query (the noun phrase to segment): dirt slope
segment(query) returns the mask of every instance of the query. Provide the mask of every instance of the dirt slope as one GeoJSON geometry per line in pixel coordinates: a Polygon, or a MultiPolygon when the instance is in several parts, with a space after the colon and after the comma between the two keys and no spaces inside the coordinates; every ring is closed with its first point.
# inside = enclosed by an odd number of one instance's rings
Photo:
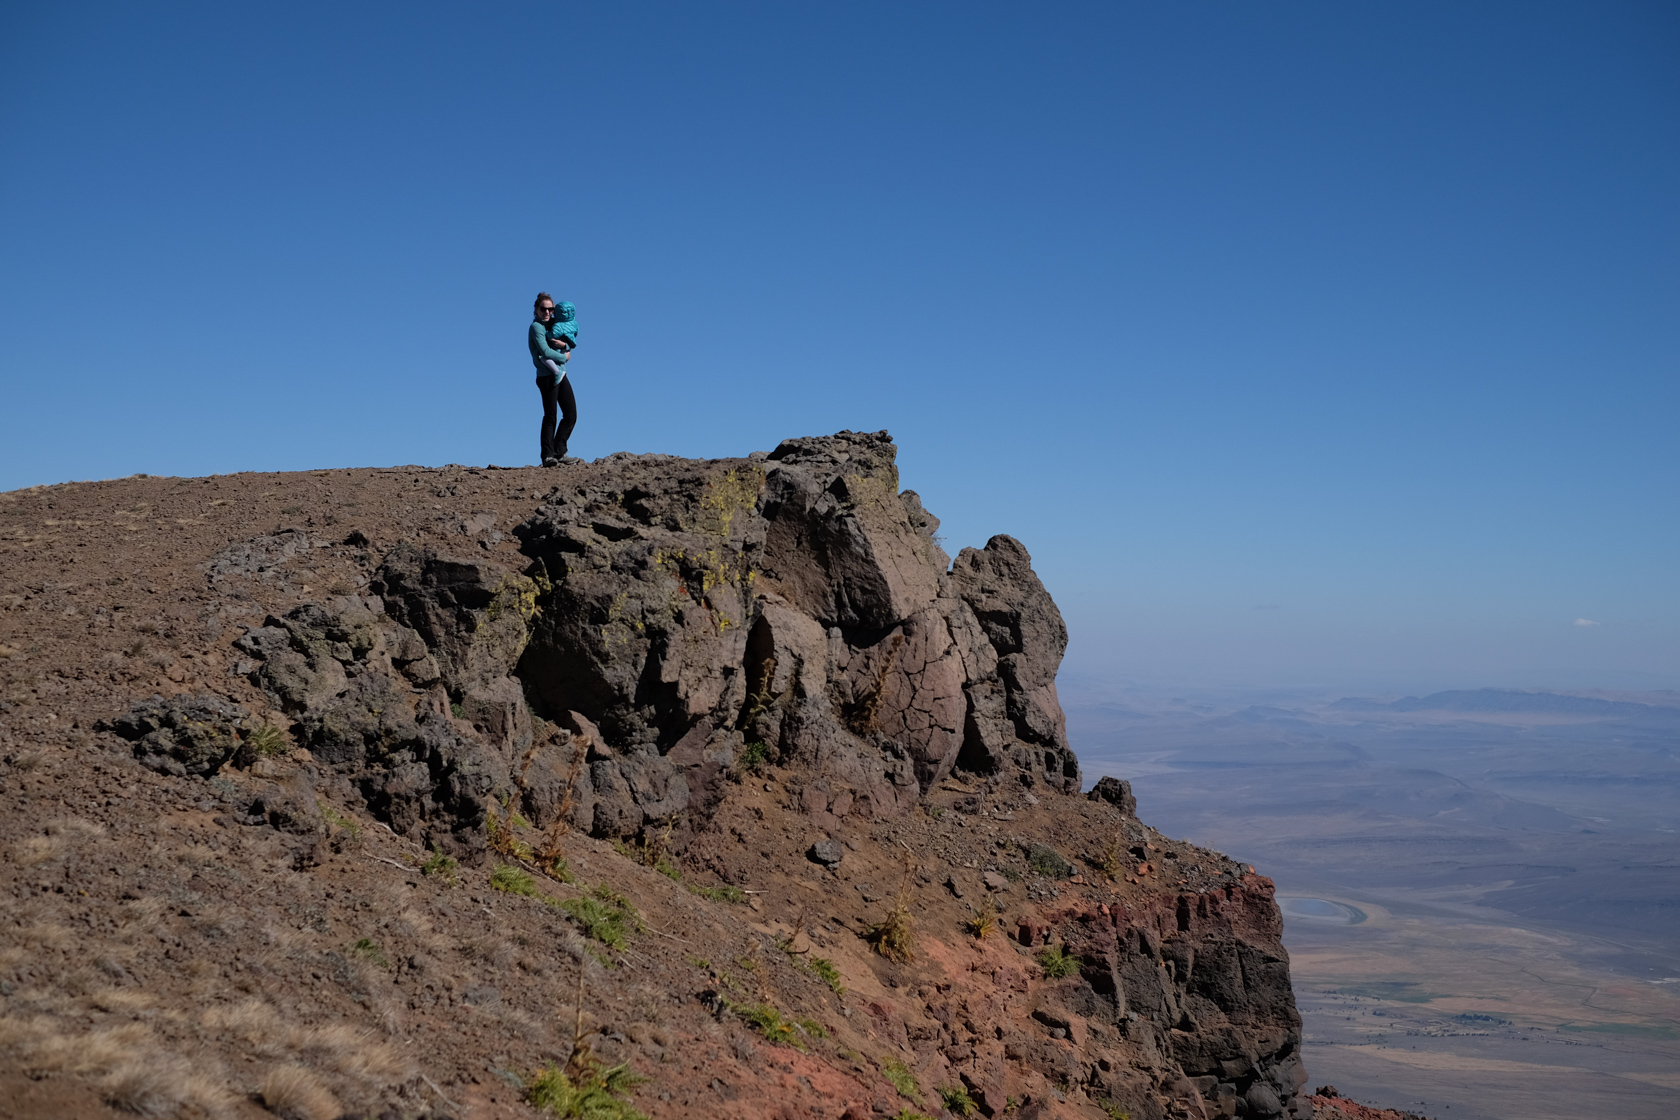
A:
{"type": "Polygon", "coordinates": [[[0,897],[9,898],[0,937],[0,1116],[533,1116],[527,1086],[545,1065],[589,1081],[589,1055],[647,1078],[616,1096],[646,1116],[861,1117],[977,1112],[1025,1117],[1308,1116],[1294,1007],[1270,881],[1217,855],[1166,839],[1137,820],[1122,783],[1082,796],[1054,696],[1057,616],[1013,541],[965,552],[948,573],[920,503],[898,494],[889,441],[845,433],[736,461],[620,456],[559,471],[402,468],[73,483],[0,495],[0,897]],[[914,932],[896,961],[868,934],[899,906],[914,932]]]}

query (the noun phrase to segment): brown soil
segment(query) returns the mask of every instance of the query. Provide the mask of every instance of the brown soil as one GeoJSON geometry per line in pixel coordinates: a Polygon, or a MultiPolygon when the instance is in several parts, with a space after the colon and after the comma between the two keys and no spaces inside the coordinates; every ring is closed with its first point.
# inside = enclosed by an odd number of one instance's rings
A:
{"type": "MultiPolygon", "coordinates": [[[[0,495],[0,894],[0,1116],[210,1115],[530,1117],[525,1079],[571,1052],[580,968],[588,1042],[604,1062],[628,1061],[644,1077],[633,1106],[652,1117],[863,1117],[943,1113],[936,1089],[978,1079],[1006,1085],[1017,1116],[1102,1118],[1110,1114],[1080,1085],[1084,1024],[1055,1028],[1033,1017],[1082,981],[1046,979],[1034,954],[1079,926],[1186,907],[1270,908],[1270,881],[1146,829],[1147,874],[1124,851],[1117,881],[1094,869],[1123,827],[1115,807],[1074,797],[990,799],[952,780],[907,817],[875,822],[808,812],[775,768],[740,775],[710,826],[666,875],[603,840],[564,836],[573,884],[534,873],[534,897],[491,889],[493,862],[446,876],[418,870],[427,856],[348,801],[324,806],[332,834],[322,842],[237,822],[228,812],[239,791],[314,765],[303,751],[199,781],[142,769],[125,741],[95,727],[152,694],[216,693],[284,726],[238,669],[234,638],[304,600],[353,593],[397,540],[520,557],[507,529],[527,517],[553,483],[555,471],[408,468],[72,483],[0,495]],[[585,897],[599,887],[624,895],[644,926],[619,950],[586,939],[551,901],[585,897]],[[980,870],[1031,840],[1052,844],[1081,870],[1071,882],[1022,873],[995,893],[982,885],[980,870]],[[915,929],[914,959],[901,965],[873,951],[864,931],[887,914],[902,886],[915,929]],[[772,1006],[797,1026],[768,1040],[721,1003],[772,1006]],[[828,871],[805,853],[831,830],[846,842],[843,862],[828,871]],[[693,892],[722,883],[746,873],[747,902],[713,901],[693,892]],[[906,1098],[882,1076],[887,1061],[904,1062],[920,1089],[906,1098]],[[998,914],[995,933],[976,939],[963,926],[978,910],[998,914]],[[811,967],[816,957],[832,961],[842,995],[811,967]]],[[[1162,1092],[1158,1114],[1200,1114],[1203,1105],[1162,1092]]]]}
{"type": "Polygon", "coordinates": [[[1312,1120],[1425,1120],[1417,1114],[1368,1106],[1345,1098],[1324,1096],[1322,1092],[1308,1098],[1313,1108],[1312,1120]]]}

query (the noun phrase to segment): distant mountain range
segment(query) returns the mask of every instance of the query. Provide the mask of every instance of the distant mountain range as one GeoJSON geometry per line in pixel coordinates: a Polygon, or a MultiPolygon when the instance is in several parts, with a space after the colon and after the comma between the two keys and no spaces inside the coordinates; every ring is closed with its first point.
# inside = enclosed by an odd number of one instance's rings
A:
{"type": "Polygon", "coordinates": [[[1680,695],[1674,705],[1649,704],[1539,691],[1482,689],[1442,691],[1423,697],[1408,697],[1386,703],[1365,698],[1351,697],[1341,699],[1328,706],[1333,710],[1357,712],[1393,711],[1398,712],[1440,711],[1474,713],[1522,713],[1601,718],[1680,717],[1680,695]]]}

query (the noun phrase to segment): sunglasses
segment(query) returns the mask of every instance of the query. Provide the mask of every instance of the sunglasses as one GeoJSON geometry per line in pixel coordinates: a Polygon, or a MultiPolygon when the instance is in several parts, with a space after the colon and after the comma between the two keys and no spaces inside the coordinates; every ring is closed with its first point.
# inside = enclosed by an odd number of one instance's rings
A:
{"type": "Polygon", "coordinates": [[[556,309],[552,306],[539,306],[536,311],[540,314],[553,314],[556,309]]]}

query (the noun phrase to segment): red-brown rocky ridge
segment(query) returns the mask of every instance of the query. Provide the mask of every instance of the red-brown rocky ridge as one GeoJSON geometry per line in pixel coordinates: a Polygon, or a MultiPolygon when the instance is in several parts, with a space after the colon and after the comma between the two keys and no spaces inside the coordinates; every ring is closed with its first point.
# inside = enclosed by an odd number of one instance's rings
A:
{"type": "Polygon", "coordinates": [[[0,1116],[527,1117],[532,1076],[574,1058],[579,1014],[590,1054],[646,1078],[616,1098],[647,1117],[848,1118],[977,1114],[1019,1117],[1308,1117],[1299,1028],[1270,880],[1217,854],[1166,838],[1139,821],[1127,785],[1108,778],[1084,795],[1054,686],[1067,632],[1021,545],[1006,536],[947,560],[932,516],[899,483],[887,434],[838,433],[731,460],[622,455],[558,469],[395,468],[68,483],[0,495],[0,898],[0,1116]],[[907,960],[885,957],[868,934],[898,907],[912,928],[907,960]]]}

